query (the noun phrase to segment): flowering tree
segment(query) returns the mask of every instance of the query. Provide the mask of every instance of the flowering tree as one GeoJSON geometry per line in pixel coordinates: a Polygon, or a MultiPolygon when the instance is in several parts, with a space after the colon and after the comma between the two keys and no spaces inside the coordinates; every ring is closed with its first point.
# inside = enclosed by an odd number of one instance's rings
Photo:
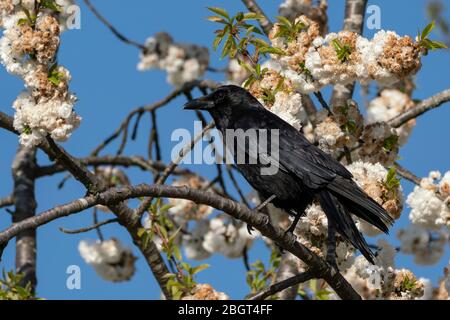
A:
{"type": "MultiPolygon", "coordinates": [[[[209,266],[191,261],[201,261],[215,254],[244,259],[248,270],[249,299],[448,299],[450,290],[450,272],[445,268],[437,288],[427,279],[418,277],[411,271],[395,265],[394,258],[398,251],[412,255],[418,265],[431,265],[441,260],[450,239],[450,173],[430,172],[429,177],[419,178],[397,163],[400,148],[406,144],[419,116],[450,101],[450,89],[422,101],[414,100],[414,76],[420,71],[424,56],[447,45],[429,38],[435,22],[423,28],[415,38],[399,35],[394,31],[379,30],[372,39],[362,36],[367,0],[346,0],[344,28],[336,33],[328,32],[327,1],[287,0],[280,4],[278,17],[272,21],[253,0],[242,0],[248,12],[230,13],[221,8],[211,6],[209,19],[218,28],[212,48],[230,61],[226,70],[213,69],[208,48],[192,44],[178,43],[168,32],[157,33],[142,44],[129,39],[118,31],[88,0],[83,0],[93,14],[121,41],[140,50],[139,70],[160,69],[167,72],[167,81],[175,88],[168,96],[153,104],[132,110],[117,129],[86,157],[77,159],[61,146],[79,126],[81,117],[73,110],[78,98],[69,90],[70,72],[57,61],[61,35],[76,20],[76,6],[72,0],[0,0],[0,27],[4,30],[0,42],[0,59],[7,72],[23,80],[25,88],[13,104],[14,116],[0,112],[0,127],[19,136],[20,146],[12,165],[14,188],[10,196],[0,199],[0,208],[11,207],[12,225],[0,233],[0,253],[15,237],[16,241],[16,271],[4,273],[0,286],[0,297],[7,299],[36,299],[36,229],[52,221],[92,208],[95,224],[79,230],[60,230],[68,234],[98,230],[98,240],[79,242],[79,254],[105,280],[116,282],[130,280],[135,272],[135,254],[116,238],[104,239],[100,227],[116,222],[127,231],[156,279],[165,299],[228,299],[228,295],[196,281],[196,275],[209,266]],[[372,245],[376,253],[376,265],[372,266],[348,243],[337,236],[337,269],[323,260],[326,254],[327,220],[319,205],[314,204],[307,208],[293,235],[285,232],[290,223],[289,215],[253,193],[246,194],[238,183],[235,166],[216,164],[217,176],[210,180],[192,168],[178,166],[201,138],[212,135],[213,124],[197,113],[204,129],[166,163],[162,162],[157,111],[180,95],[190,100],[195,89],[207,93],[225,83],[243,86],[269,110],[288,122],[324,151],[339,160],[353,175],[355,181],[397,221],[408,205],[410,224],[398,232],[400,247],[395,247],[384,239],[372,245]],[[36,214],[35,179],[66,171],[86,188],[85,196],[36,214]],[[127,142],[138,134],[140,123],[144,114],[151,115],[152,126],[146,156],[128,156],[123,153],[127,142]],[[270,262],[267,266],[260,261],[250,264],[246,256],[254,241],[265,241],[270,262]],[[356,82],[368,89],[375,83],[378,94],[363,107],[352,99],[356,82]],[[128,177],[126,168],[139,168],[153,174],[153,184],[133,185],[128,177]],[[222,83],[202,79],[207,70],[225,74],[222,83]],[[400,177],[417,184],[411,194],[403,195],[400,177]],[[121,143],[115,155],[101,155],[102,151],[116,140],[121,143]],[[48,155],[51,164],[44,166],[37,163],[35,154],[39,150],[48,155]],[[97,221],[97,211],[113,212],[115,218],[97,221]],[[320,90],[333,87],[330,103],[326,101],[320,90]],[[237,191],[240,199],[235,199],[229,191],[230,186],[237,191]],[[139,206],[132,207],[130,199],[139,199],[139,206]]],[[[355,217],[359,230],[367,237],[377,236],[381,231],[355,217]]],[[[438,3],[430,5],[430,14],[445,32],[446,22],[439,14],[438,3]]]]}

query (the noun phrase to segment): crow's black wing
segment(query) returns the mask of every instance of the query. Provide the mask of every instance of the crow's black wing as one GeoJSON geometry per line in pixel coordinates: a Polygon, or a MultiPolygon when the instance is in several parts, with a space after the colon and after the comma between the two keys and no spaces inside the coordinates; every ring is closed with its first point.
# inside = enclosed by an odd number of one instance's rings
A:
{"type": "MultiPolygon", "coordinates": [[[[279,133],[278,146],[275,141],[271,141],[271,146],[279,149],[278,162],[279,169],[297,176],[308,187],[314,189],[324,187],[334,180],[336,176],[340,176],[345,179],[351,179],[352,175],[344,166],[327,154],[312,144],[297,130],[289,124],[271,112],[261,108],[252,110],[251,114],[248,113],[239,118],[233,125],[235,128],[248,129],[278,129],[279,133]],[[252,119],[258,119],[257,123],[252,119]]],[[[274,156],[272,151],[272,162],[274,161],[274,156]]]]}

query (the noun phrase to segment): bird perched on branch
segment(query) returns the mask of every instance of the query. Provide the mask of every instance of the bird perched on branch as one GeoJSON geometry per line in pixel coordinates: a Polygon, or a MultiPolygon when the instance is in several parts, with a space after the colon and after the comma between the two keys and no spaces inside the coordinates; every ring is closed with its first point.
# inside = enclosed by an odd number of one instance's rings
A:
{"type": "Polygon", "coordinates": [[[352,179],[352,174],[339,162],[312,144],[295,128],[262,106],[257,99],[244,89],[236,86],[229,85],[220,87],[210,94],[191,101],[185,105],[185,109],[208,111],[214,119],[216,126],[222,133],[226,147],[234,157],[237,168],[262,197],[271,198],[274,205],[294,215],[294,220],[288,231],[293,232],[297,223],[307,207],[315,201],[320,204],[328,220],[327,261],[336,267],[335,244],[336,232],[360,251],[368,261],[374,264],[374,256],[352,218],[352,214],[371,224],[386,233],[393,220],[387,212],[361,189],[352,179]],[[247,134],[249,130],[257,130],[258,138],[270,136],[270,141],[246,141],[238,136],[247,134]],[[232,132],[239,141],[232,144],[228,137],[232,132]],[[239,151],[244,151],[246,159],[239,158],[239,151]],[[268,171],[266,167],[276,165],[276,170],[268,171]],[[266,132],[277,132],[273,135],[266,132]],[[271,150],[266,146],[270,145],[271,150]]]}

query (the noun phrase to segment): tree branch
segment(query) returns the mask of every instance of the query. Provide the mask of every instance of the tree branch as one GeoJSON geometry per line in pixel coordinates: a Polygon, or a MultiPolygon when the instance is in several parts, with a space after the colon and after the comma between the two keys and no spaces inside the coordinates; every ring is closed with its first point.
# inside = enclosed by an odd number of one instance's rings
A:
{"type": "Polygon", "coordinates": [[[190,91],[195,88],[204,89],[214,89],[220,86],[219,84],[213,81],[209,80],[196,80],[186,83],[182,86],[172,91],[169,95],[162,99],[152,104],[140,107],[132,110],[118,128],[107,138],[98,146],[94,150],[90,155],[96,156],[102,150],[119,136],[124,131],[124,136],[122,140],[121,147],[122,148],[127,136],[125,133],[128,129],[129,124],[134,115],[146,112],[152,112],[168,104],[180,95],[190,91]]]}
{"type": "Polygon", "coordinates": [[[450,89],[447,89],[423,101],[418,104],[413,108],[408,110],[400,115],[388,121],[388,123],[391,127],[396,128],[401,126],[411,120],[414,119],[423,114],[438,107],[447,102],[450,101],[450,89]]]}
{"type": "MultiPolygon", "coordinates": [[[[140,226],[133,216],[135,212],[122,203],[118,203],[109,206],[110,210],[116,215],[119,220],[120,224],[124,226],[130,234],[135,245],[140,249],[155,277],[163,293],[167,299],[172,299],[166,285],[168,280],[166,276],[169,272],[154,242],[152,240],[147,244],[142,242],[138,234],[140,226]]],[[[96,194],[106,189],[103,183],[79,162],[58,145],[52,139],[48,138],[39,145],[42,150],[48,154],[51,159],[57,159],[76,179],[82,183],[91,194],[96,194]]],[[[0,127],[4,127],[10,131],[17,134],[12,125],[12,118],[0,112],[0,127]]],[[[0,242],[0,256],[3,250],[6,245],[8,240],[0,242]]],[[[33,226],[34,221],[30,226],[24,229],[35,229],[38,225],[33,226]]],[[[19,224],[13,224],[12,228],[19,224]]]]}
{"type": "MultiPolygon", "coordinates": [[[[86,166],[96,166],[107,165],[129,167],[137,167],[143,170],[161,172],[167,169],[167,165],[162,162],[156,162],[142,158],[144,157],[136,156],[89,156],[91,157],[80,158],[78,159],[80,163],[86,166]]],[[[55,164],[47,166],[41,166],[36,169],[36,177],[48,176],[66,171],[67,170],[62,164],[55,164]]],[[[175,175],[189,175],[194,174],[191,170],[177,168],[171,173],[175,175]]]]}
{"type": "Polygon", "coordinates": [[[417,185],[420,185],[421,181],[421,179],[408,170],[401,166],[400,164],[396,163],[394,164],[398,174],[402,177],[417,185]]]}
{"type": "Polygon", "coordinates": [[[85,3],[89,9],[106,27],[121,41],[125,43],[136,47],[141,50],[145,51],[146,50],[146,46],[128,38],[118,31],[107,19],[103,17],[97,9],[93,6],[89,0],[84,0],[85,3]]]}
{"type": "MultiPolygon", "coordinates": [[[[36,208],[35,193],[35,180],[34,171],[36,164],[36,148],[31,148],[19,147],[12,165],[12,173],[14,181],[14,189],[13,196],[15,208],[12,218],[12,223],[18,223],[34,216],[36,208]]],[[[36,272],[36,229],[26,229],[16,235],[16,256],[15,260],[16,272],[24,275],[20,282],[20,286],[24,287],[29,283],[34,292],[37,283],[36,272]]]]}
{"type": "MultiPolygon", "coordinates": [[[[340,273],[303,245],[297,242],[294,235],[287,233],[281,228],[271,225],[267,216],[253,211],[247,207],[237,202],[222,197],[214,193],[191,189],[184,187],[176,187],[164,185],[143,185],[113,188],[95,195],[90,195],[67,204],[48,210],[33,218],[28,219],[12,226],[0,233],[0,246],[25,229],[34,228],[59,218],[70,215],[100,204],[110,206],[132,198],[137,198],[146,196],[176,198],[190,200],[200,204],[204,204],[225,212],[235,218],[243,221],[257,229],[262,235],[271,239],[285,250],[290,252],[299,258],[313,270],[316,276],[325,280],[342,299],[362,299],[340,273]]],[[[138,233],[130,232],[135,235],[138,233]]]]}

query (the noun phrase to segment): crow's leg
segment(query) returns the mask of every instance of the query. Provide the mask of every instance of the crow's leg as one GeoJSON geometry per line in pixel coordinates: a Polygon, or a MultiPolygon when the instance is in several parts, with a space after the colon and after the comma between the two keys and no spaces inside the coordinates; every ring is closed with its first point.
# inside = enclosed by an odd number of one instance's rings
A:
{"type": "MultiPolygon", "coordinates": [[[[257,213],[264,208],[276,198],[276,195],[273,195],[271,196],[261,203],[255,208],[252,211],[256,213],[257,213]]],[[[251,234],[251,233],[254,229],[252,226],[248,225],[247,224],[247,229],[249,234],[251,234]]]]}
{"type": "Polygon", "coordinates": [[[300,218],[303,214],[292,210],[290,211],[294,216],[294,220],[291,224],[290,226],[286,231],[286,233],[294,233],[294,231],[298,223],[300,218]]]}
{"type": "Polygon", "coordinates": [[[336,261],[336,230],[334,225],[329,219],[328,222],[328,229],[327,246],[327,250],[326,261],[332,266],[337,269],[338,269],[338,267],[336,261]]]}

